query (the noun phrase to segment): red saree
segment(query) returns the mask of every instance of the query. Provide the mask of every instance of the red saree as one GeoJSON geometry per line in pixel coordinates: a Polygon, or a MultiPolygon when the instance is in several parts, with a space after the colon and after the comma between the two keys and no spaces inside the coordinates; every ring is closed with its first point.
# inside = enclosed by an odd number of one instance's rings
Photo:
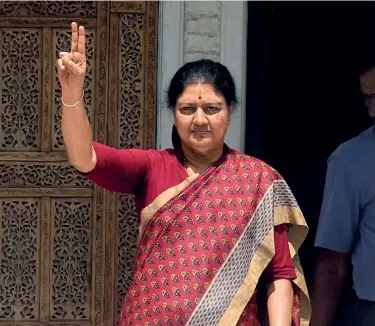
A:
{"type": "Polygon", "coordinates": [[[287,185],[278,173],[263,162],[231,150],[225,156],[201,174],[188,177],[182,183],[163,192],[150,204],[141,211],[141,238],[139,242],[134,275],[134,283],[130,288],[124,303],[120,321],[120,326],[131,325],[181,325],[260,326],[256,296],[257,285],[261,275],[275,254],[273,231],[275,225],[287,224],[289,247],[294,263],[297,277],[294,281],[295,296],[293,320],[295,326],[309,325],[311,311],[302,269],[298,261],[297,252],[307,233],[307,227],[297,203],[287,185]]]}

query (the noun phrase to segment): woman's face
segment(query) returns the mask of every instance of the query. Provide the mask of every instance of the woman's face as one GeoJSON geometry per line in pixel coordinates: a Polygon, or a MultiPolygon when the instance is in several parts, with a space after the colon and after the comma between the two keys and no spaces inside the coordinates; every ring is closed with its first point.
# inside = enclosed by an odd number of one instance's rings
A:
{"type": "Polygon", "coordinates": [[[223,96],[215,92],[215,89],[209,84],[196,84],[187,86],[177,101],[175,109],[175,124],[182,142],[182,143],[199,152],[203,153],[223,147],[224,140],[230,120],[232,108],[227,106],[226,102],[223,96]]]}

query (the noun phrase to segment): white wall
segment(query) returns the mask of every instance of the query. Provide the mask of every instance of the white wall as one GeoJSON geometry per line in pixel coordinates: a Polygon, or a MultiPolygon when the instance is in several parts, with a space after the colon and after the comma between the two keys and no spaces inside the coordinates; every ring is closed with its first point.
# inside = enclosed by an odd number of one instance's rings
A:
{"type": "Polygon", "coordinates": [[[228,67],[236,82],[239,104],[227,134],[226,141],[230,147],[243,151],[245,144],[245,104],[246,70],[246,50],[247,6],[246,1],[161,1],[159,16],[159,47],[158,80],[158,105],[157,128],[157,148],[163,149],[172,147],[171,136],[173,121],[173,115],[166,106],[165,99],[165,92],[174,73],[186,62],[203,58],[208,58],[220,62],[228,67]]]}

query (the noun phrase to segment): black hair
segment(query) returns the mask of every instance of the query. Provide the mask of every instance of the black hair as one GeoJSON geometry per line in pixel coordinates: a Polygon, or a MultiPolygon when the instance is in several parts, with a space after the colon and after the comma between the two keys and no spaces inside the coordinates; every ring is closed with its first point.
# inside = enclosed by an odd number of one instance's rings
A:
{"type": "MultiPolygon", "coordinates": [[[[167,99],[168,107],[173,111],[178,99],[184,91],[187,86],[198,84],[210,84],[215,90],[217,92],[224,97],[226,104],[234,109],[237,103],[236,89],[234,81],[228,69],[220,63],[207,59],[202,59],[187,63],[178,70],[173,77],[170,83],[167,94],[167,99]]],[[[181,141],[175,126],[173,126],[172,135],[172,143],[175,148],[179,146],[181,141]]]]}

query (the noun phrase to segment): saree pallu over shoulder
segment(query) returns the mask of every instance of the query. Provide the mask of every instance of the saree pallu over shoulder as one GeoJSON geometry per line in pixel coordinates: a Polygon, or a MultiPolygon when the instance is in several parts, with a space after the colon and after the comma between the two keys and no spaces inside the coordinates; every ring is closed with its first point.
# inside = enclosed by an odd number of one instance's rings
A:
{"type": "MultiPolygon", "coordinates": [[[[242,313],[247,309],[254,296],[260,276],[275,254],[273,231],[275,225],[286,223],[288,227],[289,248],[294,259],[297,278],[294,282],[297,287],[299,315],[294,317],[296,325],[308,325],[311,312],[303,272],[298,260],[297,252],[307,233],[307,227],[301,212],[289,188],[275,170],[259,160],[229,150],[225,157],[213,165],[200,175],[189,177],[180,184],[162,193],[148,206],[142,211],[141,222],[141,237],[137,253],[134,281],[125,300],[119,325],[205,325],[237,325],[242,313]]],[[[260,325],[256,320],[256,315],[252,317],[256,322],[243,325],[260,325]]]]}
{"type": "Polygon", "coordinates": [[[274,255],[273,227],[284,223],[288,225],[288,236],[289,246],[296,271],[297,277],[294,282],[298,291],[299,310],[298,316],[294,316],[294,324],[309,325],[311,310],[307,288],[297,252],[307,234],[307,226],[295,199],[284,180],[275,180],[264,196],[243,233],[212,282],[200,303],[186,325],[218,325],[225,326],[236,325],[238,320],[249,301],[255,292],[260,276],[274,255]],[[217,314],[212,314],[213,310],[217,314]]]}

